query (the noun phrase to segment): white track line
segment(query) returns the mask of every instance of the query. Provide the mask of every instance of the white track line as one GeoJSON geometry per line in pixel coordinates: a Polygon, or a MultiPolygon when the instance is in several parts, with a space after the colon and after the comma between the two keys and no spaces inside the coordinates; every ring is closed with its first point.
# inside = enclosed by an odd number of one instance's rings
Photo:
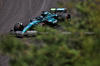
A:
{"type": "Polygon", "coordinates": [[[46,0],[42,0],[44,1],[42,6],[40,10],[36,16],[37,17],[39,15],[45,4],[46,0]]]}

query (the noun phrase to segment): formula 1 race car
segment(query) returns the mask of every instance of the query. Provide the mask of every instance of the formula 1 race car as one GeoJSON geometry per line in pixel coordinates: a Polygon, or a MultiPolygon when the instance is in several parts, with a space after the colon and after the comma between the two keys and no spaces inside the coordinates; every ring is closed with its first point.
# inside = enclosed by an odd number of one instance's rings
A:
{"type": "Polygon", "coordinates": [[[37,31],[33,29],[32,31],[31,27],[37,25],[41,23],[41,26],[46,25],[44,24],[51,25],[55,25],[57,23],[66,19],[69,20],[71,20],[71,17],[66,8],[51,8],[50,12],[42,11],[41,15],[40,16],[35,18],[35,19],[30,20],[30,23],[26,26],[25,26],[21,23],[20,22],[15,24],[13,29],[10,30],[10,33],[15,35],[18,36],[24,36],[29,34],[33,35],[35,33],[39,33],[37,31]]]}

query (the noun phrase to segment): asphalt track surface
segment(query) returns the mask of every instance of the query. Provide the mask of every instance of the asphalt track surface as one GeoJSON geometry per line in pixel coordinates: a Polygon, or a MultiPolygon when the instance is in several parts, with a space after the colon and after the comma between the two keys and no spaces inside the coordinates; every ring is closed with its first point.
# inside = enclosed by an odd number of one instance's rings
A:
{"type": "Polygon", "coordinates": [[[40,15],[41,11],[49,10],[51,7],[56,7],[56,3],[55,5],[56,0],[0,0],[0,34],[8,33],[10,29],[14,26],[15,23],[20,22],[25,23],[23,24],[28,23],[28,20],[31,19],[32,19],[40,15]]]}
{"type": "MultiPolygon", "coordinates": [[[[31,19],[32,19],[40,15],[41,11],[47,11],[52,7],[56,7],[56,0],[0,0],[0,35],[3,34],[9,33],[10,29],[13,27],[15,23],[19,22],[26,23],[24,24],[28,23],[28,20],[31,19]]],[[[0,56],[0,66],[8,66],[8,63],[9,57],[5,56],[0,56]]]]}

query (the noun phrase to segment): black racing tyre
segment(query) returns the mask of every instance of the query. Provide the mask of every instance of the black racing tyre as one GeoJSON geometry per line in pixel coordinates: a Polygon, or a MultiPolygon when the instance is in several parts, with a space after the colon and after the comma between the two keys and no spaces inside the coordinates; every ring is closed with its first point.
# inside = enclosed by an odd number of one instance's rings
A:
{"type": "Polygon", "coordinates": [[[30,19],[29,18],[29,22],[32,22],[34,20],[30,19]]]}
{"type": "Polygon", "coordinates": [[[24,28],[23,24],[21,23],[16,23],[14,26],[14,31],[22,31],[24,28]]]}
{"type": "Polygon", "coordinates": [[[71,19],[71,15],[69,13],[66,18],[68,18],[66,19],[70,21],[71,19]]]}

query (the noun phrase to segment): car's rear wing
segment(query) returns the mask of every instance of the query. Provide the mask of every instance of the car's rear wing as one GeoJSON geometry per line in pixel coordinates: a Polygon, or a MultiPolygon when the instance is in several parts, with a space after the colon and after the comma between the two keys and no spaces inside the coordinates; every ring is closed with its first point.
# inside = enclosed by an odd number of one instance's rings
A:
{"type": "Polygon", "coordinates": [[[52,8],[51,7],[50,12],[56,12],[54,13],[61,12],[67,12],[67,9],[65,8],[52,8]]]}

